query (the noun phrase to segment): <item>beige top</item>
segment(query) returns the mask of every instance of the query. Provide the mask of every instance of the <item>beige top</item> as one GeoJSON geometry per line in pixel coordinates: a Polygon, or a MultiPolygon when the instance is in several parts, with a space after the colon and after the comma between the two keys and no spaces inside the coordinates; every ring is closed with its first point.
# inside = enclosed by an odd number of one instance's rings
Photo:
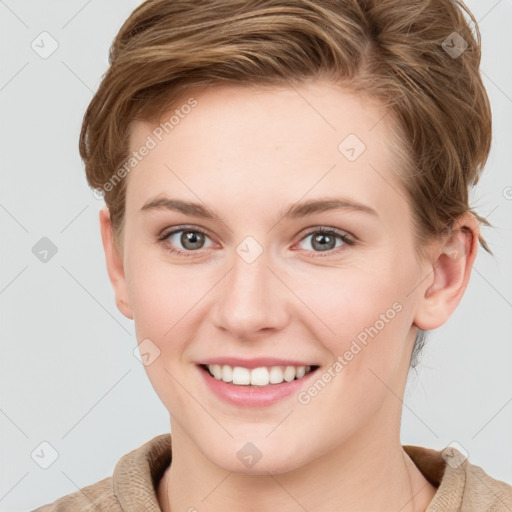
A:
{"type": "MultiPolygon", "coordinates": [[[[38,508],[31,512],[88,511],[93,512],[161,512],[157,497],[158,483],[171,461],[171,434],[167,433],[158,436],[122,457],[115,466],[113,475],[61,498],[50,504],[38,508]]],[[[464,458],[460,452],[451,448],[452,457],[445,457],[451,461],[448,465],[440,451],[418,446],[402,445],[404,449],[424,476],[436,487],[437,491],[426,512],[512,512],[512,486],[489,476],[478,466],[471,464],[468,459],[458,464],[464,458]]]]}

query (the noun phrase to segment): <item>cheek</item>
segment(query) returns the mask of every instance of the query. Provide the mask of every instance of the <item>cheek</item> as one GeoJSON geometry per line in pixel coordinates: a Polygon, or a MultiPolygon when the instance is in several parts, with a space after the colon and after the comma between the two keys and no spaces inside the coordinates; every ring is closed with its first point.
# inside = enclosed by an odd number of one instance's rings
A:
{"type": "Polygon", "coordinates": [[[379,337],[379,339],[392,337],[391,333],[404,328],[400,318],[404,307],[401,286],[391,275],[380,271],[371,272],[360,269],[329,269],[328,279],[323,282],[315,277],[314,281],[303,276],[301,280],[301,289],[296,292],[299,297],[307,297],[304,303],[313,314],[312,326],[318,325],[317,334],[323,333],[320,339],[335,353],[348,349],[351,340],[356,339],[362,344],[367,340],[379,337]]]}
{"type": "Polygon", "coordinates": [[[391,386],[403,361],[406,348],[405,340],[410,328],[410,304],[405,301],[407,277],[394,274],[389,269],[377,268],[370,272],[362,268],[330,272],[329,286],[305,286],[297,295],[307,297],[307,305],[316,315],[309,325],[313,335],[329,353],[331,382],[328,386],[331,390],[334,410],[341,401],[344,405],[342,416],[348,411],[373,411],[388,393],[385,383],[391,386]]]}
{"type": "Polygon", "coordinates": [[[194,317],[193,305],[198,301],[198,293],[190,284],[195,280],[183,276],[182,270],[159,264],[146,265],[136,264],[133,258],[134,265],[127,269],[127,278],[129,298],[134,318],[135,331],[141,354],[148,351],[153,359],[150,364],[144,364],[147,375],[156,393],[169,411],[175,410],[183,399],[181,387],[176,379],[177,371],[184,363],[183,355],[188,341],[193,335],[190,322],[194,317]]]}
{"type": "Polygon", "coordinates": [[[167,410],[172,414],[176,411],[186,410],[189,397],[182,389],[184,375],[180,371],[186,363],[183,356],[188,340],[195,335],[191,329],[194,312],[191,308],[199,299],[190,287],[191,279],[184,279],[180,272],[164,265],[153,265],[133,269],[129,277],[131,283],[129,287],[130,301],[134,317],[135,331],[142,355],[147,347],[150,355],[153,359],[150,364],[143,365],[154,390],[167,410]]]}
{"type": "Polygon", "coordinates": [[[173,266],[159,260],[150,261],[141,254],[139,259],[135,252],[131,264],[127,266],[126,277],[130,304],[134,317],[135,325],[144,335],[149,337],[150,333],[158,339],[162,339],[172,335],[173,331],[169,332],[180,320],[197,300],[205,284],[200,285],[201,281],[183,266],[173,266]]]}
{"type": "MultiPolygon", "coordinates": [[[[343,425],[347,432],[357,428],[378,409],[389,394],[389,388],[394,389],[394,383],[402,363],[405,347],[404,340],[410,327],[408,305],[404,300],[400,282],[391,274],[347,271],[346,276],[331,280],[331,287],[318,287],[308,294],[308,306],[328,325],[329,330],[318,319],[309,324],[314,331],[313,335],[330,354],[330,365],[319,377],[326,383],[325,391],[310,409],[326,407],[331,411],[331,420],[336,424],[343,425]]],[[[322,390],[323,385],[317,387],[322,390]]]]}

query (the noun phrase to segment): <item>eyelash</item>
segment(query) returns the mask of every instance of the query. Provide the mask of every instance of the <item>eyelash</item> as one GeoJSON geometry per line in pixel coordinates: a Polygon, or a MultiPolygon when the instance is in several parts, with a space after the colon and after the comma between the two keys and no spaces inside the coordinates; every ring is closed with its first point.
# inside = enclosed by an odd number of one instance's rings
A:
{"type": "MultiPolygon", "coordinates": [[[[166,241],[171,235],[181,232],[190,232],[199,233],[209,238],[207,233],[202,229],[195,227],[181,226],[181,227],[165,233],[158,237],[158,241],[165,245],[166,250],[175,255],[189,257],[193,257],[193,253],[201,251],[199,250],[194,251],[185,251],[178,249],[170,248],[166,241]]],[[[319,233],[331,235],[334,235],[341,239],[347,246],[354,246],[357,241],[345,233],[334,228],[317,227],[311,230],[304,235],[299,242],[303,240],[310,235],[319,233]]],[[[343,246],[337,248],[328,250],[323,255],[321,251],[308,251],[316,254],[314,257],[323,257],[332,255],[339,252],[339,251],[343,246]]]]}

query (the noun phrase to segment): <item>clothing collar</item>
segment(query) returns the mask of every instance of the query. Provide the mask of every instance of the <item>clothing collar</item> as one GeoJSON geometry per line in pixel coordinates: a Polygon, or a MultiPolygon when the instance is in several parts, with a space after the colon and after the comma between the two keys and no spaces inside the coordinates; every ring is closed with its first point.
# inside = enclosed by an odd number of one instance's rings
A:
{"type": "Polygon", "coordinates": [[[113,474],[113,483],[114,493],[123,511],[130,512],[138,512],[142,510],[149,512],[160,512],[157,496],[158,484],[171,460],[171,433],[166,433],[158,436],[123,456],[115,466],[113,474]]]}
{"type": "MultiPolygon", "coordinates": [[[[153,512],[160,511],[157,495],[158,484],[171,461],[172,450],[171,445],[171,433],[166,433],[156,437],[123,456],[114,468],[113,481],[114,492],[124,512],[138,512],[142,510],[153,512]]],[[[403,448],[427,480],[438,489],[426,512],[446,511],[448,495],[450,510],[457,510],[461,509],[466,483],[466,476],[468,467],[474,468],[456,449],[447,449],[440,451],[415,445],[403,445],[403,448]]]]}
{"type": "Polygon", "coordinates": [[[461,507],[466,481],[466,477],[465,466],[467,463],[461,453],[453,448],[440,451],[424,447],[412,445],[403,445],[403,448],[426,479],[435,487],[437,487],[437,491],[425,512],[429,512],[442,511],[446,510],[445,496],[450,495],[450,510],[458,511],[461,507]],[[447,464],[447,460],[450,460],[450,464],[447,464]]]}

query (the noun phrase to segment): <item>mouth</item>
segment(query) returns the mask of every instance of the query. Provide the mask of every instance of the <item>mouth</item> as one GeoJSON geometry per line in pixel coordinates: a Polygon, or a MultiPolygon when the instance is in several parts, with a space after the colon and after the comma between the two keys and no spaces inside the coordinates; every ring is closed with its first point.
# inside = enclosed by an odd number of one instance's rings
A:
{"type": "Polygon", "coordinates": [[[211,377],[217,380],[236,386],[240,386],[252,388],[271,387],[301,379],[318,369],[319,365],[297,366],[264,366],[253,368],[248,368],[240,366],[236,366],[215,364],[199,364],[198,366],[211,377]]]}

